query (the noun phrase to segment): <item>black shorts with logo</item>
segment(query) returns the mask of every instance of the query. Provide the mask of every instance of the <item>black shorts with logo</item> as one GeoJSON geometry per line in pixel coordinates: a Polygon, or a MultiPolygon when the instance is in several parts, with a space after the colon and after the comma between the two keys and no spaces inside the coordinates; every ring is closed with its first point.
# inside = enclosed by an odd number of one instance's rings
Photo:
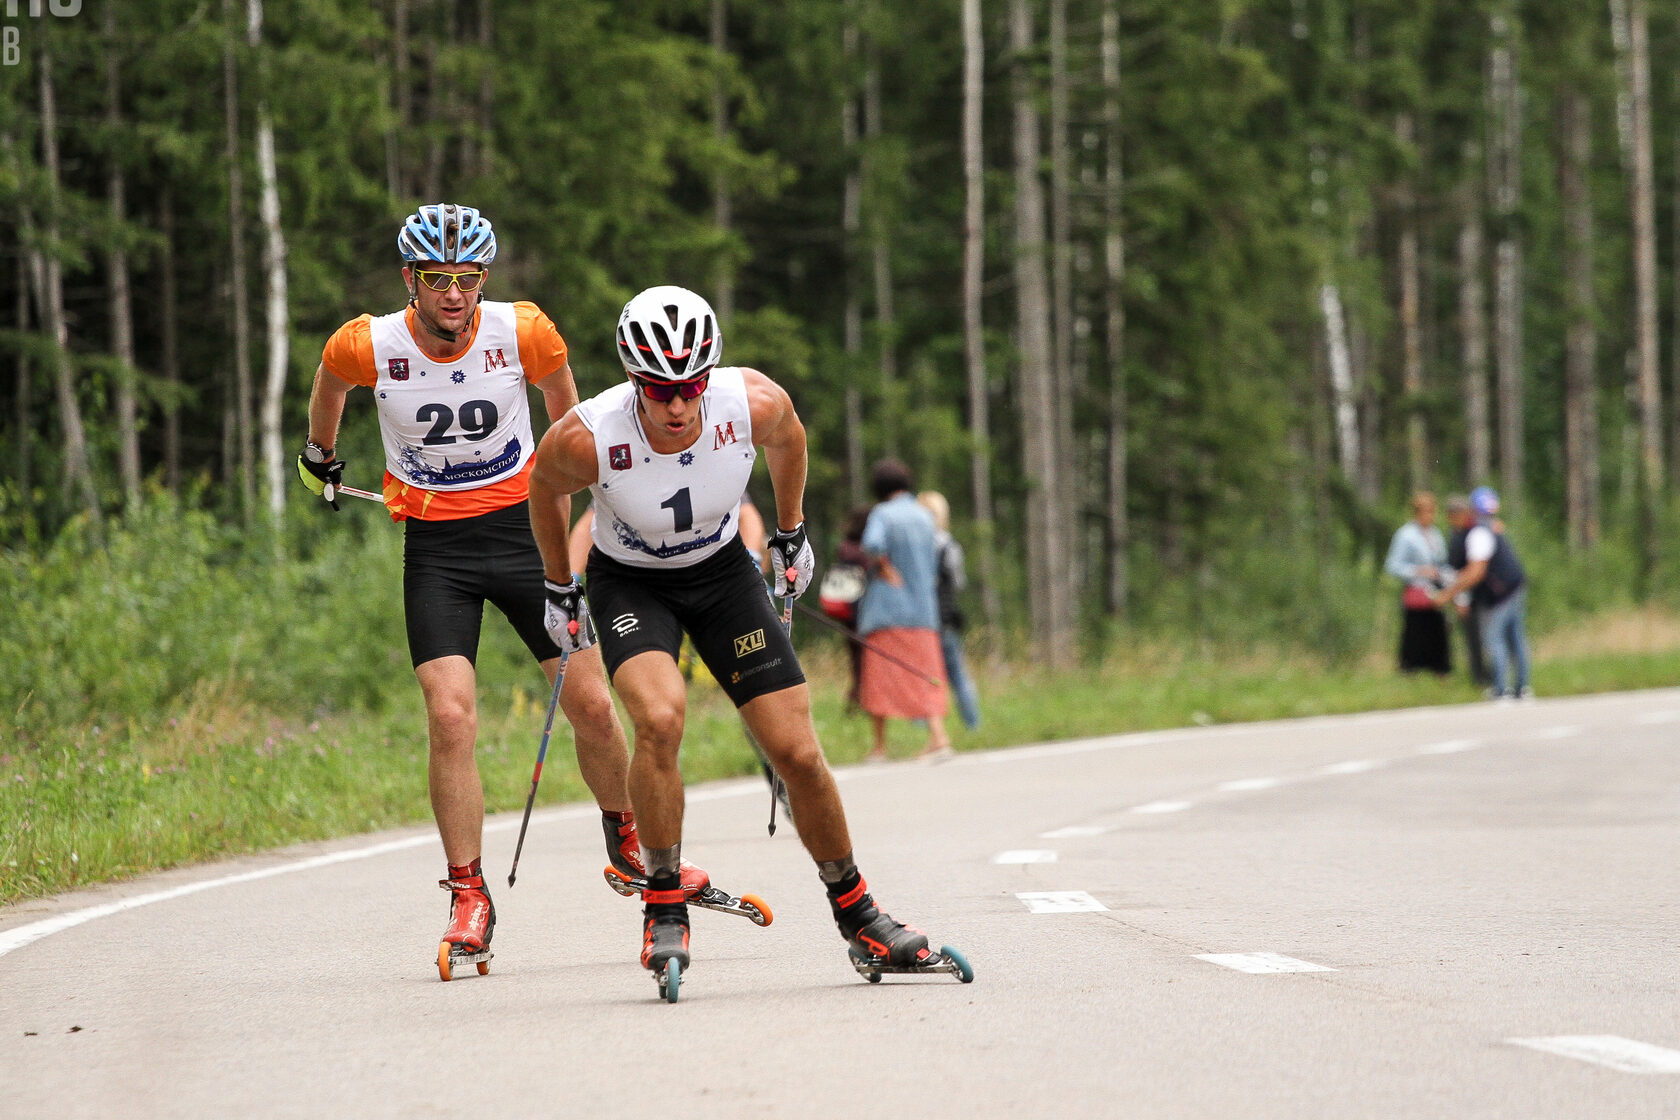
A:
{"type": "Polygon", "coordinates": [[[494,604],[505,616],[538,662],[561,656],[544,627],[545,591],[542,561],[532,533],[527,504],[522,502],[504,509],[468,518],[433,521],[410,519],[405,522],[404,563],[405,618],[412,665],[449,655],[460,655],[475,663],[485,600],[494,604]]]}
{"type": "Polygon", "coordinates": [[[587,597],[609,676],[632,656],[651,650],[663,651],[676,660],[685,631],[708,669],[737,707],[761,695],[802,684],[805,680],[791,643],[772,604],[761,573],[737,536],[712,556],[688,567],[640,568],[620,563],[592,548],[587,563],[587,597]]]}

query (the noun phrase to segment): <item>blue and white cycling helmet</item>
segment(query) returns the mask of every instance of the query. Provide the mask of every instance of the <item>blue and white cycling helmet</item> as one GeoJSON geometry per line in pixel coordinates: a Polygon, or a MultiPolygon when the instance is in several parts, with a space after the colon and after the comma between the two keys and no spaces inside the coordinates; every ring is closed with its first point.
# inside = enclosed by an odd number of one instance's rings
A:
{"type": "Polygon", "coordinates": [[[1473,490],[1469,497],[1470,505],[1476,514],[1483,517],[1488,517],[1498,514],[1500,507],[1500,501],[1497,492],[1490,487],[1482,486],[1473,490]]]}
{"type": "Polygon", "coordinates": [[[496,259],[497,243],[491,223],[474,208],[447,204],[427,204],[406,219],[397,241],[404,261],[455,264],[490,264],[496,259]]]}

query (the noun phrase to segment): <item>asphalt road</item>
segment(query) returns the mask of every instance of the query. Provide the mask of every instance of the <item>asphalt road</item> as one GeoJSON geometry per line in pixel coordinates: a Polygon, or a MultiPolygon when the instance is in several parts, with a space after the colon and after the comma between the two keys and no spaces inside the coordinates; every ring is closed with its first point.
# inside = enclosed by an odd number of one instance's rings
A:
{"type": "Polygon", "coordinates": [[[870,986],[850,968],[811,865],[788,828],[767,839],[763,783],[730,783],[691,790],[685,851],[727,889],[763,895],[777,914],[771,927],[696,910],[693,964],[673,1006],[638,965],[639,907],[602,883],[603,843],[592,807],[549,810],[534,818],[516,888],[504,886],[518,815],[493,819],[486,846],[499,916],[491,974],[439,983],[433,958],[446,915],[437,842],[428,828],[299,848],[0,910],[0,1117],[868,1117],[1680,1117],[1680,690],[1124,736],[840,772],[861,868],[885,908],[967,953],[978,978],[892,977],[870,986]]]}

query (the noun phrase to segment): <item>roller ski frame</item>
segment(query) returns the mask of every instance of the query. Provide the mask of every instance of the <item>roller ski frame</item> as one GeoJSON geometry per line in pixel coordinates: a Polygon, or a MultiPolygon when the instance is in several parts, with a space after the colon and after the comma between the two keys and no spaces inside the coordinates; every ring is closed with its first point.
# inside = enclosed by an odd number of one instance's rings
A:
{"type": "MultiPolygon", "coordinates": [[[[769,926],[773,920],[773,912],[765,901],[753,894],[733,896],[709,883],[705,888],[684,900],[690,905],[747,918],[760,927],[769,926]]],[[[648,886],[645,877],[628,875],[609,864],[603,870],[604,877],[609,886],[623,897],[639,897],[648,886]]]]}
{"type": "Polygon", "coordinates": [[[965,956],[952,946],[945,945],[922,962],[912,965],[896,965],[886,959],[862,953],[848,945],[848,954],[854,969],[870,983],[879,983],[884,974],[930,974],[949,973],[965,984],[973,982],[974,973],[965,956]]]}

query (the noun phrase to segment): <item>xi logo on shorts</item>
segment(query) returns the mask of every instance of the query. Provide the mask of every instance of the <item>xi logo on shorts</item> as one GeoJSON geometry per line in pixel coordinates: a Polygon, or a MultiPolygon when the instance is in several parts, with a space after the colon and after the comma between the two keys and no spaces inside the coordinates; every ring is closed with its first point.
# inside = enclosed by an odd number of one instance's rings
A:
{"type": "Polygon", "coordinates": [[[762,650],[766,647],[765,632],[762,628],[753,632],[734,638],[734,645],[735,656],[740,659],[762,650]]]}

